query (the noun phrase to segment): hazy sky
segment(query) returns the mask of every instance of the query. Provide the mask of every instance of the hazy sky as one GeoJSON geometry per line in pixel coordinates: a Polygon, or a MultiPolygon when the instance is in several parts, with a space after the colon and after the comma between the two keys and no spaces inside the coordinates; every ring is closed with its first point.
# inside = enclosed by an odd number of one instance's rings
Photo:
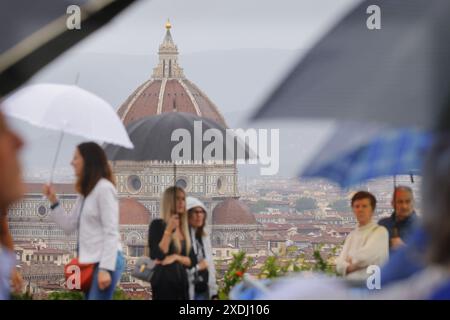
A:
{"type": "Polygon", "coordinates": [[[158,44],[153,40],[161,38],[161,29],[168,17],[172,23],[176,34],[178,46],[183,49],[183,53],[216,50],[228,50],[248,48],[300,49],[309,47],[346,12],[360,0],[228,0],[224,1],[210,0],[142,0],[132,7],[124,14],[76,48],[76,50],[95,52],[147,54],[156,50],[158,44]]]}
{"type": "MultiPolygon", "coordinates": [[[[284,175],[295,175],[308,161],[329,135],[333,126],[330,121],[287,121],[248,123],[248,118],[286,73],[317,40],[360,0],[231,0],[223,1],[201,0],[143,0],[134,5],[101,30],[88,38],[57,59],[33,78],[31,82],[73,83],[77,73],[81,74],[79,86],[98,94],[117,108],[139,84],[149,78],[157,60],[156,52],[164,36],[164,25],[168,17],[172,24],[172,34],[180,52],[180,62],[188,78],[198,85],[218,106],[232,127],[247,127],[281,128],[281,155],[282,171],[284,175]]],[[[28,143],[24,155],[25,168],[48,165],[52,160],[57,139],[57,135],[14,122],[14,126],[20,131],[28,143]]],[[[60,168],[68,165],[74,146],[80,139],[70,138],[64,141],[64,147],[58,162],[60,168]]]]}

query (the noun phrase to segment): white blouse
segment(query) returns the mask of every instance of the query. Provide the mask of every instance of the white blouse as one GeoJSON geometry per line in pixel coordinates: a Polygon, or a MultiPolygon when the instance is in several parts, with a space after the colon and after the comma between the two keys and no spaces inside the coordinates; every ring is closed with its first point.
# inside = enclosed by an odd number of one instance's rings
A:
{"type": "Polygon", "coordinates": [[[362,227],[358,227],[349,234],[346,239],[342,250],[339,256],[336,260],[336,269],[338,273],[345,276],[349,279],[356,280],[365,280],[369,275],[367,272],[366,268],[371,265],[376,265],[380,267],[385,263],[389,256],[389,241],[387,229],[379,225],[372,221],[368,224],[362,227]],[[362,268],[347,275],[346,270],[349,265],[348,258],[351,258],[353,265],[362,268]]]}
{"type": "Polygon", "coordinates": [[[117,255],[118,251],[123,249],[120,242],[119,223],[119,208],[116,188],[108,179],[101,178],[89,195],[85,198],[80,195],[70,213],[66,213],[60,204],[50,212],[50,217],[63,229],[66,234],[70,234],[77,231],[80,212],[82,207],[81,217],[79,223],[79,250],[78,257],[80,263],[99,263],[99,268],[115,271],[117,255]]]}

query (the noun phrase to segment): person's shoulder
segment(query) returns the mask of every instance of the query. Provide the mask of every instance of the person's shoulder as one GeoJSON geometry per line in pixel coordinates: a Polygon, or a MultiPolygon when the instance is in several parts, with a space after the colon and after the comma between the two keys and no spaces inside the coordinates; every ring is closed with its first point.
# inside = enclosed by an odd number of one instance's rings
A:
{"type": "Polygon", "coordinates": [[[378,221],[378,225],[386,227],[390,225],[391,221],[391,217],[387,217],[383,218],[378,221]]]}
{"type": "Polygon", "coordinates": [[[356,232],[357,234],[357,228],[353,228],[355,229],[351,230],[345,238],[344,243],[350,241],[351,241],[351,240],[355,235],[356,232]]]}
{"type": "Polygon", "coordinates": [[[413,211],[410,217],[411,222],[414,224],[418,224],[420,220],[420,216],[418,215],[416,211],[413,211]]]}
{"type": "Polygon", "coordinates": [[[377,225],[374,231],[374,233],[381,235],[379,236],[384,236],[388,237],[389,235],[389,233],[387,229],[384,225],[377,225]]]}
{"type": "Polygon", "coordinates": [[[108,188],[110,188],[115,189],[115,185],[109,180],[105,178],[101,178],[98,182],[97,184],[101,187],[108,188]]]}
{"type": "Polygon", "coordinates": [[[358,227],[356,226],[349,232],[348,236],[353,235],[358,232],[358,227]]]}
{"type": "Polygon", "coordinates": [[[114,184],[112,182],[105,178],[101,178],[97,183],[95,187],[95,189],[96,189],[101,192],[108,191],[112,191],[110,192],[116,193],[116,188],[114,184]]]}
{"type": "Polygon", "coordinates": [[[202,241],[205,246],[213,247],[212,246],[211,238],[209,234],[205,232],[203,236],[202,237],[202,241]]]}

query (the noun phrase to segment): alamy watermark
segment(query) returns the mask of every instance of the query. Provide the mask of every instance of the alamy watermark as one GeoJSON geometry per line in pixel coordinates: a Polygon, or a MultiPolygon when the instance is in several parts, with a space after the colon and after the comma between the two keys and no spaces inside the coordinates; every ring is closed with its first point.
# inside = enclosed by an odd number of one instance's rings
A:
{"type": "Polygon", "coordinates": [[[366,12],[368,14],[370,14],[366,21],[366,25],[369,30],[380,30],[381,28],[381,8],[377,5],[371,5],[367,7],[366,12]]]}
{"type": "Polygon", "coordinates": [[[225,129],[225,132],[216,128],[209,128],[204,131],[202,129],[202,120],[194,121],[193,137],[190,131],[184,128],[175,129],[172,133],[171,137],[171,141],[179,142],[172,148],[171,155],[172,162],[196,162],[200,161],[218,163],[229,163],[234,161],[238,164],[261,164],[260,171],[261,175],[276,175],[279,170],[279,129],[225,129]]]}
{"type": "Polygon", "coordinates": [[[371,265],[367,267],[366,272],[369,275],[366,281],[366,283],[367,289],[372,290],[380,290],[381,288],[381,270],[379,266],[377,265],[371,265]]]}
{"type": "Polygon", "coordinates": [[[72,290],[80,290],[81,288],[81,270],[79,266],[75,265],[69,265],[66,270],[66,274],[70,274],[71,275],[67,277],[66,283],[67,289],[72,290]]]}
{"type": "Polygon", "coordinates": [[[66,25],[67,29],[72,30],[80,30],[81,28],[81,8],[77,5],[71,5],[67,7],[66,14],[69,15],[66,20],[66,25]]]}

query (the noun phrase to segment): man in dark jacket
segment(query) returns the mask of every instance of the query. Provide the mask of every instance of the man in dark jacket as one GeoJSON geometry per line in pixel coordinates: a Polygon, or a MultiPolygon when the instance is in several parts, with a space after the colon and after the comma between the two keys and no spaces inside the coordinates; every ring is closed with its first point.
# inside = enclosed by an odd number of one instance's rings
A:
{"type": "Polygon", "coordinates": [[[412,188],[405,186],[399,186],[395,188],[392,201],[392,204],[394,211],[390,217],[379,220],[379,225],[383,226],[389,231],[389,245],[391,250],[395,250],[403,246],[408,243],[408,239],[417,227],[418,221],[418,217],[414,210],[414,200],[412,188]]]}

